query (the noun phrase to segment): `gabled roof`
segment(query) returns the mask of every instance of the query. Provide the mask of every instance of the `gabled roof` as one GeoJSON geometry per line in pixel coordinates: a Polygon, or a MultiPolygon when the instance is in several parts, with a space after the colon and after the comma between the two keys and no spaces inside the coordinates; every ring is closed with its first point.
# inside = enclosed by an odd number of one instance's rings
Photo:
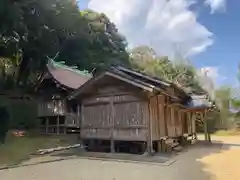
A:
{"type": "Polygon", "coordinates": [[[170,86],[174,87],[179,90],[183,95],[184,93],[186,97],[189,97],[187,104],[183,107],[187,108],[198,109],[205,108],[209,108],[214,106],[214,104],[209,98],[207,93],[203,91],[201,94],[201,95],[193,93],[189,89],[181,87],[179,87],[179,85],[172,83],[172,82],[161,79],[147,75],[141,72],[135,71],[123,67],[119,67],[116,69],[118,69],[125,72],[136,75],[135,77],[140,77],[144,79],[148,80],[152,83],[158,84],[160,86],[170,86]]]}
{"type": "Polygon", "coordinates": [[[158,77],[150,76],[146,74],[145,74],[142,72],[125,68],[126,67],[119,67],[121,66],[117,67],[117,69],[126,73],[131,74],[131,76],[142,79],[143,81],[147,81],[156,86],[169,87],[173,87],[175,88],[180,92],[186,96],[190,95],[188,94],[189,92],[182,88],[178,86],[178,85],[166,80],[162,79],[161,79],[158,77]]]}
{"type": "Polygon", "coordinates": [[[49,60],[47,65],[47,69],[48,73],[45,77],[49,75],[58,83],[63,86],[70,89],[76,89],[78,88],[90,79],[91,79],[92,75],[85,71],[81,71],[77,69],[75,68],[77,67],[70,67],[63,64],[63,62],[55,62],[54,60],[50,59],[49,60]]]}
{"type": "Polygon", "coordinates": [[[143,79],[156,83],[161,84],[159,85],[169,86],[172,84],[169,81],[163,80],[159,78],[147,75],[139,71],[129,69],[124,67],[119,66],[115,69],[119,69],[118,70],[128,74],[131,74],[132,76],[136,76],[143,79]]]}
{"type": "MultiPolygon", "coordinates": [[[[155,91],[163,93],[174,98],[178,99],[178,97],[173,96],[169,94],[168,93],[165,89],[170,86],[174,86],[170,83],[165,81],[158,78],[145,75],[145,74],[122,67],[112,67],[107,71],[96,77],[88,81],[80,87],[74,92],[69,96],[69,99],[72,99],[80,94],[85,91],[86,91],[87,87],[91,86],[91,84],[93,84],[100,79],[101,79],[106,76],[110,76],[123,81],[145,90],[151,92],[155,91]]],[[[184,93],[185,97],[189,98],[188,94],[186,94],[186,93],[181,90],[183,94],[184,93]]]]}

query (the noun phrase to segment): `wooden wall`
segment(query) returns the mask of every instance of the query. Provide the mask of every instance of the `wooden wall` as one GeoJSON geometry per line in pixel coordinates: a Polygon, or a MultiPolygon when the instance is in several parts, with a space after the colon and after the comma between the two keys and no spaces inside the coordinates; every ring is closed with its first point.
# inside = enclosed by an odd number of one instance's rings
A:
{"type": "Polygon", "coordinates": [[[61,100],[51,100],[47,101],[41,101],[38,103],[38,107],[37,116],[40,117],[48,116],[63,115],[65,114],[67,110],[65,101],[61,100]]]}
{"type": "Polygon", "coordinates": [[[194,130],[192,129],[193,125],[193,121],[188,117],[188,113],[179,106],[173,105],[165,94],[161,94],[147,93],[138,88],[134,88],[122,82],[116,82],[119,80],[114,80],[114,82],[104,80],[109,84],[97,84],[89,89],[88,93],[81,95],[81,99],[78,100],[81,104],[81,119],[80,123],[81,129],[81,139],[101,139],[112,140],[137,141],[158,141],[169,137],[172,138],[183,136],[185,134],[191,134],[194,130]]]}
{"type": "Polygon", "coordinates": [[[167,135],[167,123],[169,123],[168,114],[169,113],[165,107],[166,106],[165,101],[165,95],[156,95],[149,98],[149,113],[150,123],[151,129],[148,130],[152,132],[152,140],[159,140],[166,137],[167,135]]]}
{"type": "Polygon", "coordinates": [[[65,125],[68,127],[79,127],[79,122],[80,118],[79,120],[79,115],[75,113],[65,113],[65,125]]]}
{"type": "Polygon", "coordinates": [[[195,113],[193,112],[189,112],[181,107],[170,103],[167,96],[162,94],[159,95],[150,97],[149,100],[149,112],[150,124],[149,131],[152,132],[151,137],[152,137],[152,141],[155,141],[160,140],[166,138],[172,138],[179,137],[185,135],[190,135],[196,132],[195,117],[195,113]]]}
{"type": "Polygon", "coordinates": [[[96,89],[96,93],[90,96],[83,99],[82,102],[81,112],[82,116],[81,121],[81,136],[83,139],[90,138],[105,139],[109,139],[131,141],[146,141],[147,135],[148,111],[148,106],[147,101],[137,95],[138,93],[132,91],[120,86],[119,87],[113,86],[104,86],[104,87],[96,89]]]}

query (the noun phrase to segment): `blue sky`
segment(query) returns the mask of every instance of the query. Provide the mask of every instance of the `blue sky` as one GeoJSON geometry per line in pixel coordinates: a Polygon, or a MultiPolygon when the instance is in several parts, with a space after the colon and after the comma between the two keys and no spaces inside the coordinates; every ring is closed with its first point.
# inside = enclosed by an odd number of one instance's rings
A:
{"type": "Polygon", "coordinates": [[[170,56],[176,49],[184,55],[189,54],[188,59],[191,59],[194,65],[198,68],[208,69],[213,72],[208,74],[214,79],[217,85],[227,84],[233,86],[237,86],[237,81],[236,77],[240,60],[240,0],[194,0],[190,2],[189,0],[138,0],[80,0],[79,3],[81,9],[89,8],[99,12],[103,12],[107,14],[110,19],[116,24],[120,32],[125,35],[131,47],[141,44],[151,45],[159,54],[168,55],[170,56]]]}
{"type": "Polygon", "coordinates": [[[214,41],[213,45],[209,47],[206,51],[201,53],[194,57],[194,64],[198,67],[202,67],[206,66],[217,67],[220,75],[218,79],[217,78],[217,83],[222,84],[226,84],[235,85],[237,80],[236,79],[236,75],[238,71],[238,63],[240,63],[240,20],[239,22],[240,14],[240,0],[228,0],[226,6],[226,12],[217,12],[213,14],[209,14],[209,9],[205,7],[201,7],[198,11],[199,15],[199,21],[207,27],[210,31],[214,33],[214,41]]]}

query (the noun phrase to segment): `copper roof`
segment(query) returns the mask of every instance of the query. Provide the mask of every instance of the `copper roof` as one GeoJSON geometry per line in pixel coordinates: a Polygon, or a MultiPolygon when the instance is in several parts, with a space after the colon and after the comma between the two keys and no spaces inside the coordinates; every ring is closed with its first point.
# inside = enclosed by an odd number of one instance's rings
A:
{"type": "Polygon", "coordinates": [[[72,68],[65,65],[61,63],[58,63],[52,60],[49,60],[47,67],[49,73],[54,79],[58,83],[68,88],[73,89],[77,89],[92,77],[91,74],[90,74],[85,71],[80,71],[73,67],[72,68]]]}

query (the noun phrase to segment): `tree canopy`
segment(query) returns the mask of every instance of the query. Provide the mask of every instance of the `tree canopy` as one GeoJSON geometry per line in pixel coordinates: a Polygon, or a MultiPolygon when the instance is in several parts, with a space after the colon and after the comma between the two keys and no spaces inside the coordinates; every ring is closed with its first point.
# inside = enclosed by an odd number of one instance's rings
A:
{"type": "Polygon", "coordinates": [[[157,56],[157,55],[154,50],[149,47],[145,46],[141,46],[133,49],[131,53],[130,52],[131,57],[130,61],[133,67],[148,74],[155,76],[174,83],[178,85],[187,91],[199,92],[203,91],[202,90],[196,77],[197,77],[197,73],[195,68],[190,63],[186,61],[182,61],[178,60],[172,61],[167,57],[163,57],[157,56]]]}
{"type": "Polygon", "coordinates": [[[175,83],[182,87],[191,91],[202,91],[196,78],[196,70],[189,62],[172,61],[165,57],[158,56],[152,48],[145,46],[140,46],[133,49],[130,53],[126,51],[127,43],[126,39],[118,31],[114,23],[112,23],[106,15],[102,13],[98,13],[91,10],[87,10],[81,11],[74,0],[22,0],[2,0],[0,3],[0,61],[1,79],[4,88],[9,87],[30,85],[34,83],[44,70],[48,57],[55,57],[55,61],[65,61],[65,65],[76,66],[80,69],[91,71],[95,69],[103,70],[112,65],[120,65],[130,66],[139,70],[175,83]]]}
{"type": "Polygon", "coordinates": [[[1,78],[5,81],[7,77],[19,85],[33,83],[39,75],[44,69],[47,61],[47,57],[53,57],[58,54],[56,60],[60,61],[64,60],[67,65],[72,65],[77,66],[81,69],[85,69],[90,71],[95,68],[103,69],[113,64],[128,64],[128,54],[126,51],[126,43],[125,38],[121,36],[115,26],[104,14],[100,14],[92,11],[80,11],[76,3],[71,0],[26,0],[14,1],[4,0],[0,2],[0,18],[1,22],[0,29],[0,59],[2,74],[1,78]]]}

